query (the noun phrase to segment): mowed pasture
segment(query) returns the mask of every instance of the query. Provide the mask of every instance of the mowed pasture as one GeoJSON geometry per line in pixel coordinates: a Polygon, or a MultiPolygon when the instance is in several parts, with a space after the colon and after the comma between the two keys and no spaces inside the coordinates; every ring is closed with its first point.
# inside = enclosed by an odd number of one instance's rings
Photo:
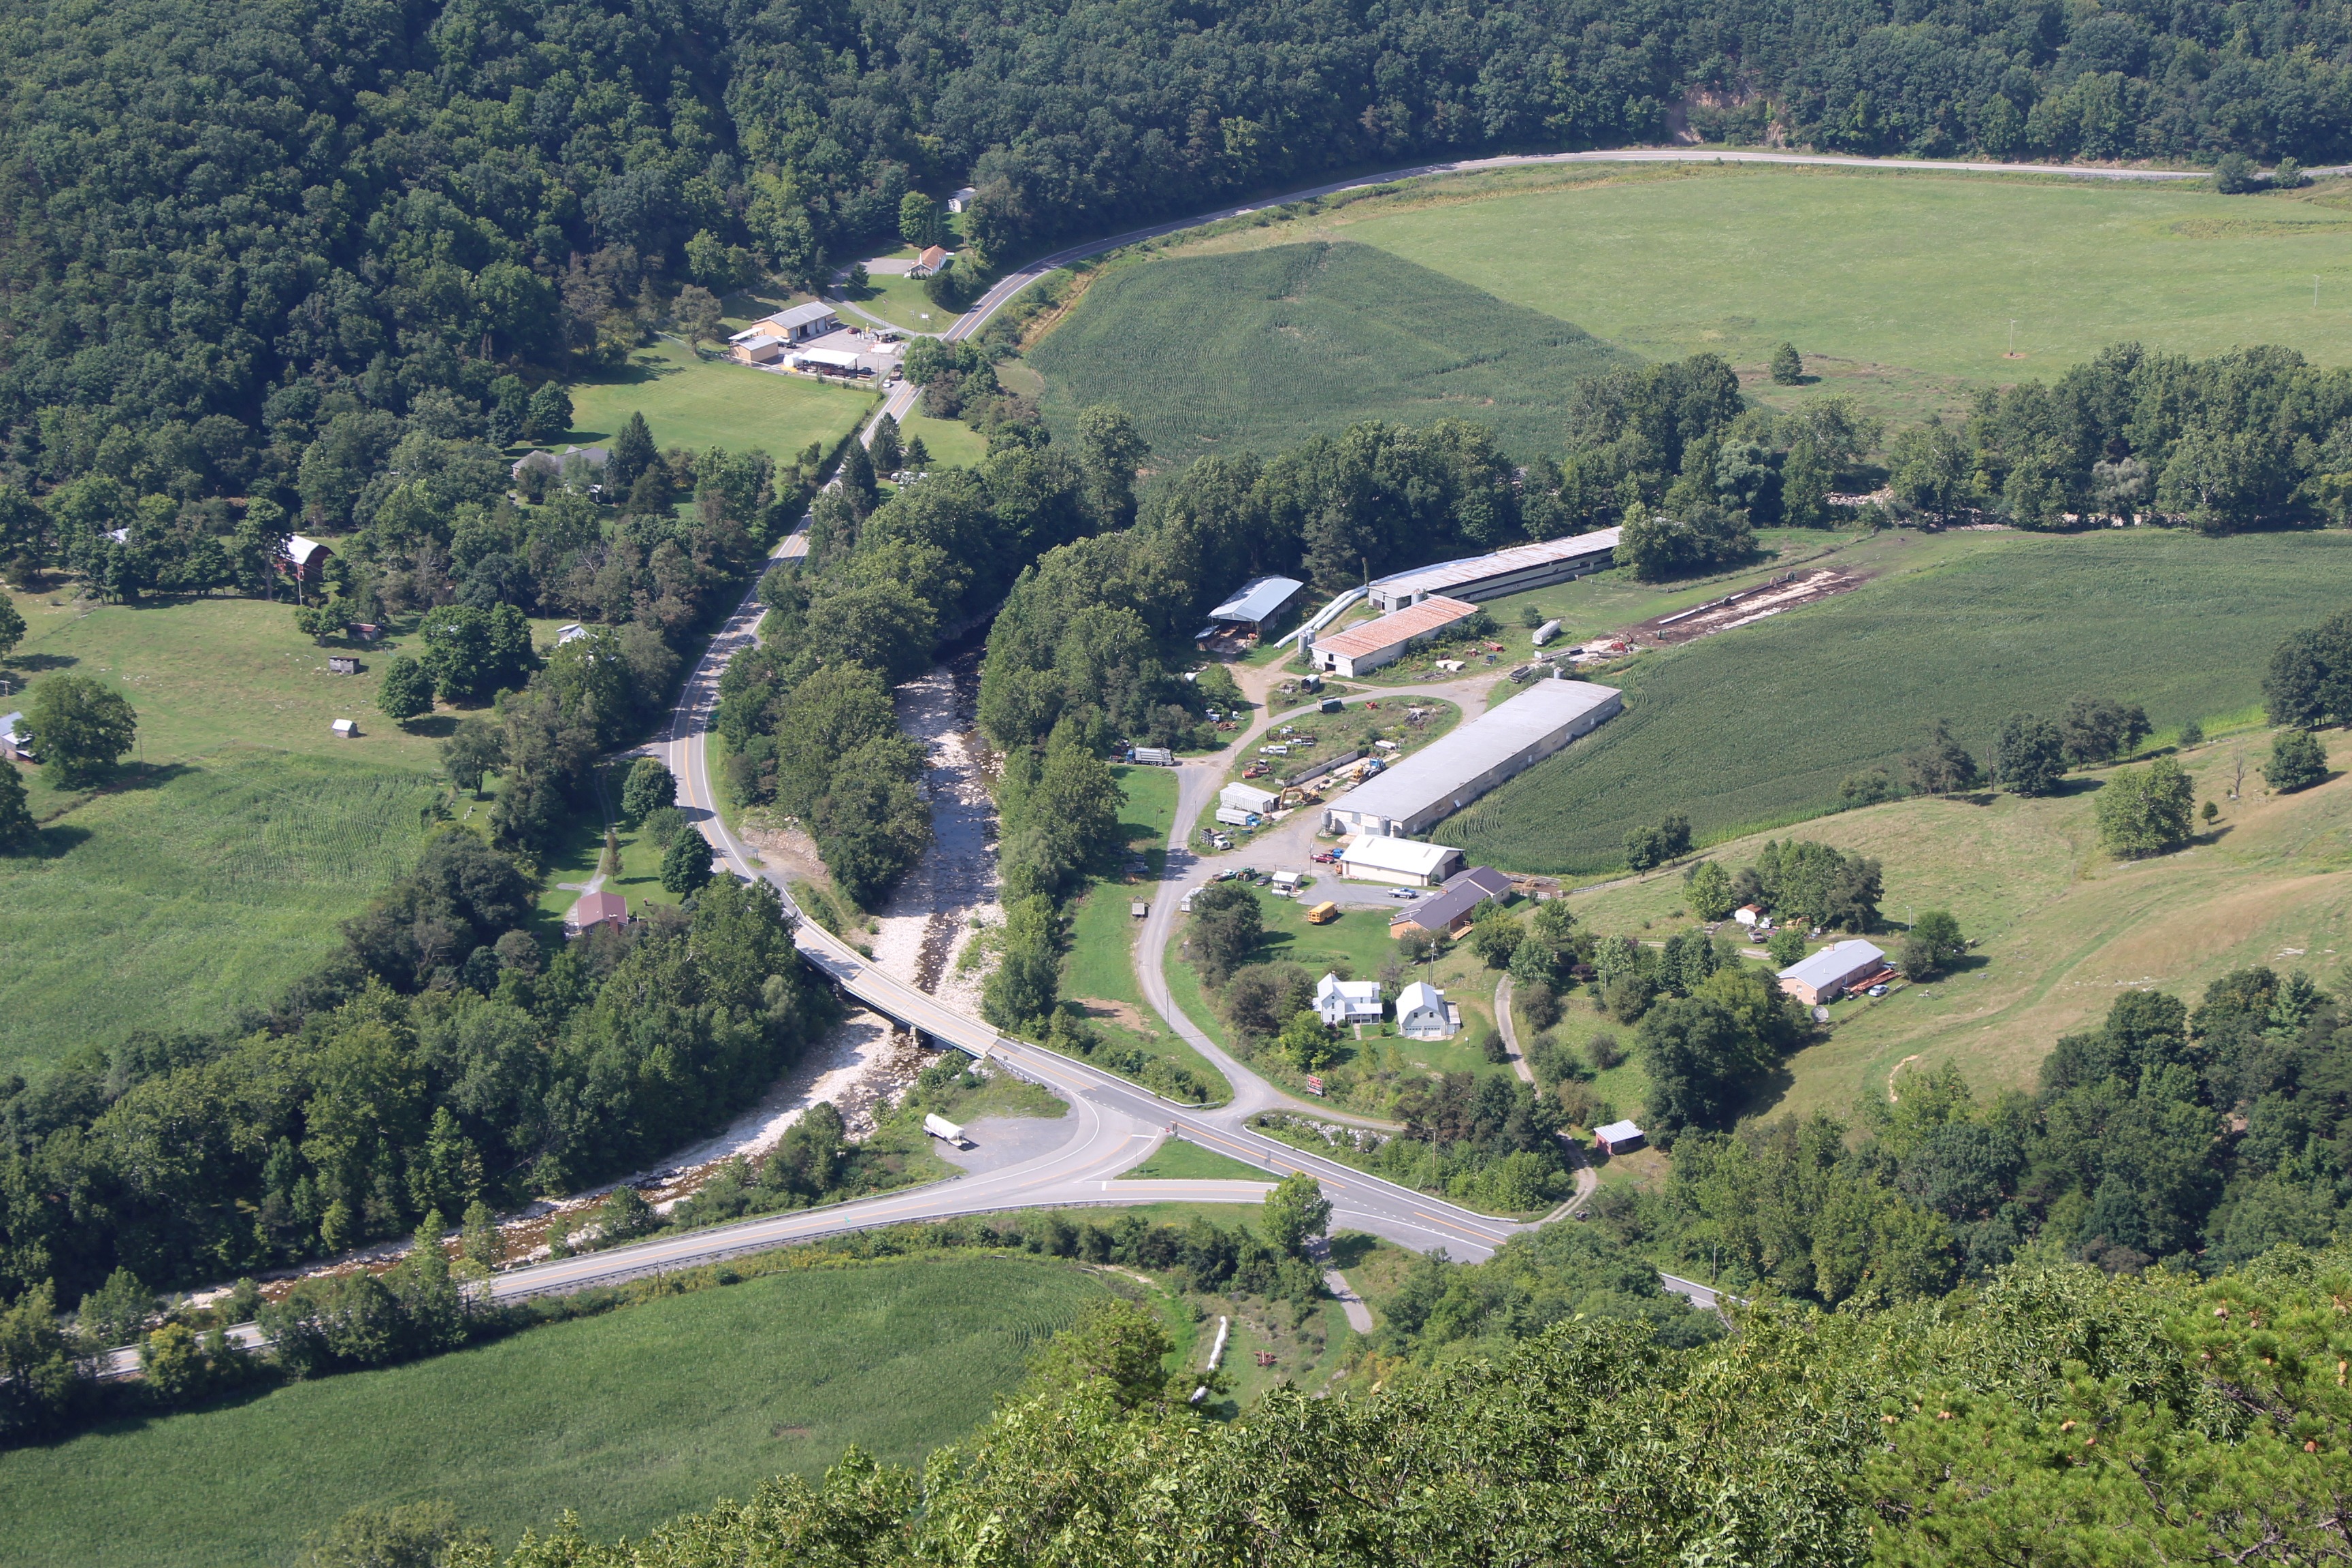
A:
{"type": "Polygon", "coordinates": [[[700,357],[682,343],[666,337],[631,355],[627,368],[606,379],[573,383],[568,389],[575,408],[570,441],[583,445],[607,441],[618,433],[632,413],[643,412],[657,447],[702,450],[715,446],[733,450],[763,449],[780,460],[789,461],[813,441],[829,449],[873,410],[877,401],[876,393],[700,357]]]}
{"type": "Polygon", "coordinates": [[[1562,385],[1621,352],[1654,362],[1713,351],[1735,363],[1750,395],[1781,406],[1841,393],[1898,420],[1964,409],[1975,389],[2057,375],[2118,340],[2196,356],[2255,343],[2286,343],[2321,364],[2352,363],[2352,191],[2333,181],[2299,192],[2226,198],[2197,185],[1753,166],[1585,166],[1500,171],[1418,182],[1304,217],[1213,233],[1105,279],[1030,357],[1047,374],[1055,415],[1094,400],[1121,403],[1176,462],[1216,442],[1269,450],[1350,418],[1384,417],[1420,425],[1448,412],[1493,424],[1520,456],[1558,448],[1562,385]],[[1318,243],[1365,246],[1426,271],[1392,271],[1352,257],[1296,301],[1279,295],[1292,262],[1241,263],[1318,243]],[[1807,354],[1808,384],[1778,388],[1765,374],[1771,350],[1786,340],[1807,354]],[[1568,326],[1579,351],[1531,353],[1524,341],[1568,326]]]}
{"type": "Polygon", "coordinates": [[[1579,876],[1622,867],[1625,833],[1674,809],[1687,812],[1702,844],[1832,810],[1846,775],[1877,766],[1901,778],[1903,757],[1940,717],[1978,757],[1986,759],[2003,718],[2020,710],[2054,715],[2077,693],[2142,702],[2158,731],[2247,712],[2258,703],[2261,674],[2282,636],[2340,608],[2352,559],[2352,536],[2333,533],[2208,539],[2179,531],[2133,530],[2066,536],[1894,533],[1870,545],[1876,578],[1857,591],[1751,626],[1641,657],[1619,677],[1626,710],[1597,731],[1439,825],[1433,836],[1504,868],[1579,876]]]}
{"type": "Polygon", "coordinates": [[[447,730],[446,715],[405,732],[374,712],[375,684],[393,656],[391,647],[355,649],[362,674],[330,674],[327,650],[295,630],[289,605],[227,598],[89,607],[58,595],[14,596],[29,626],[12,668],[37,680],[58,671],[89,675],[119,688],[139,712],[140,748],[118,775],[95,791],[57,792],[37,770],[24,773],[34,811],[46,824],[36,853],[0,859],[0,1072],[34,1069],[82,1045],[109,1046],[134,1028],[217,1030],[240,1006],[265,1005],[337,945],[339,923],[404,867],[421,838],[421,812],[437,796],[436,735],[447,730]],[[361,737],[339,741],[329,727],[340,716],[358,719],[361,737]]]}
{"type": "Polygon", "coordinates": [[[886,1462],[910,1465],[971,1427],[1021,1379],[1027,1359],[1107,1287],[1090,1272],[1052,1260],[970,1255],[799,1270],[649,1302],[401,1367],[292,1384],[226,1407],[113,1425],[59,1443],[0,1453],[0,1560],[20,1568],[115,1563],[161,1568],[289,1563],[304,1540],[354,1506],[446,1499],[463,1521],[509,1546],[526,1528],[546,1531],[570,1508],[593,1538],[635,1534],[719,1497],[744,1498],[778,1473],[818,1474],[855,1443],[886,1462]]]}
{"type": "MultiPolygon", "coordinates": [[[[2111,769],[2073,778],[2063,795],[2033,801],[2005,795],[1903,801],[1810,822],[1795,833],[1883,862],[1890,947],[1910,914],[1937,908],[1952,910],[1976,948],[1955,975],[1930,986],[1901,988],[1885,999],[1841,1002],[1830,1037],[1796,1054],[1753,1114],[1829,1112],[1850,1119],[1861,1099],[1882,1100],[1907,1076],[1956,1061],[1979,1095],[2034,1087],[2040,1065],[2060,1036],[2091,1026],[2125,991],[2161,988],[2193,1004],[2212,978],[2243,966],[2306,971],[2325,985],[2339,986],[2352,943],[2352,776],[2294,795],[2268,797],[2254,769],[2268,749],[2267,732],[2194,747],[2181,758],[2202,799],[2219,804],[2220,819],[2179,853],[2119,863],[2097,848],[2094,806],[2111,769]],[[2242,756],[2248,767],[2242,798],[2227,799],[2242,756]]],[[[1574,897],[1573,910],[1591,930],[1658,937],[1689,925],[1679,871],[1574,897]]],[[[1730,868],[1752,863],[1763,835],[1719,845],[1708,853],[1730,868]]],[[[2352,757],[2342,734],[2326,736],[2339,769],[2352,757]]],[[[1570,1005],[1571,1020],[1591,1019],[1583,1005],[1570,1005]]],[[[1614,1091],[1638,1099],[1638,1081],[1614,1091]]]]}
{"type": "Polygon", "coordinates": [[[1369,418],[1425,425],[1451,416],[1494,426],[1516,450],[1555,446],[1559,407],[1576,382],[1626,357],[1558,317],[1505,302],[1432,270],[1364,246],[1317,242],[1227,255],[1174,258],[1119,268],[1095,283],[1066,319],[1026,356],[1045,382],[1045,409],[1059,424],[1091,404],[1117,404],[1133,416],[1155,449],[1154,465],[1180,464],[1213,451],[1274,451],[1369,418]]]}

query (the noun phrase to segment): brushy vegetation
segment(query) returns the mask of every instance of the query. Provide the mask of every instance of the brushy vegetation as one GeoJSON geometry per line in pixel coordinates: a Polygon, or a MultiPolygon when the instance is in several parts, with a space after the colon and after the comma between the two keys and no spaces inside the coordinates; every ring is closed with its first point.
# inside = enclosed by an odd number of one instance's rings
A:
{"type": "Polygon", "coordinates": [[[1104,1286],[1077,1269],[1015,1258],[963,1255],[842,1268],[802,1268],[548,1327],[424,1363],[280,1387],[251,1401],[186,1414],[125,1420],[61,1443],[0,1454],[0,1557],[26,1568],[115,1559],[154,1565],[284,1561],[295,1544],[356,1504],[438,1497],[505,1542],[572,1507],[598,1537],[642,1532],[670,1514],[719,1494],[742,1495],[777,1472],[815,1473],[852,1442],[907,1464],[971,1425],[1017,1382],[1023,1363],[1104,1286]]]}
{"type": "Polygon", "coordinates": [[[1558,443],[1560,408],[1574,383],[1629,357],[1558,317],[1504,302],[1452,279],[1363,245],[1311,243],[1234,255],[1181,258],[1128,268],[1103,279],[1028,360],[1047,380],[1046,412],[1061,422],[1089,404],[1114,403],[1130,411],[1160,455],[1180,461],[1207,451],[1274,450],[1371,418],[1424,424],[1453,416],[1491,426],[1512,449],[1548,449],[1558,443]]]}
{"type": "Polygon", "coordinates": [[[1637,660],[1623,676],[1624,713],[1439,826],[1436,837],[1513,868],[1580,875],[1621,866],[1626,833],[1643,824],[1658,790],[1670,784],[1702,842],[1836,809],[1844,779],[1879,768],[1900,780],[1903,760],[1940,717],[1976,755],[1989,756],[2001,721],[2012,710],[2061,709],[2074,694],[2105,692],[2146,706],[2158,730],[2251,707],[2279,638],[2333,608],[2352,542],[2334,533],[2207,541],[2183,532],[2139,531],[2063,539],[1917,546],[1938,563],[1808,608],[1637,660]],[[2216,636],[2215,605],[2228,605],[2227,636],[2216,636]]]}

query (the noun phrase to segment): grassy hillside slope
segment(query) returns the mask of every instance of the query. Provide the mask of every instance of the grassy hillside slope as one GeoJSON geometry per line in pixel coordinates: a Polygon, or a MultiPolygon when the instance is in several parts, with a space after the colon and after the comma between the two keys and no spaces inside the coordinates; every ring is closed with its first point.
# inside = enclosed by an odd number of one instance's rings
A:
{"type": "Polygon", "coordinates": [[[49,1564],[215,1565],[288,1563],[303,1538],[357,1505],[440,1498],[505,1542],[574,1507],[596,1537],[637,1532],[717,1495],[742,1498],[778,1472],[818,1473],[853,1442],[890,1461],[911,1464],[976,1423],[1019,1380],[1028,1356],[1105,1287],[1070,1265],[1013,1258],[971,1257],[798,1271],[644,1304],[406,1366],[287,1386],[239,1405],[113,1426],[46,1447],[0,1453],[0,1560],[23,1568],[49,1564]]]}
{"type": "Polygon", "coordinates": [[[1671,809],[1687,810],[1702,842],[1831,809],[1845,775],[1875,765],[1900,773],[1900,761],[1939,716],[1982,759],[2006,714],[2021,710],[2054,713],[2078,692],[2143,702],[2158,730],[2243,711],[2258,701],[2261,672],[2282,635],[2339,608],[2352,561],[2352,538],[2338,534],[2252,536],[2219,540],[2153,529],[2057,538],[2003,533],[1889,537],[1870,546],[1880,577],[1853,593],[1734,631],[1643,657],[1623,675],[1624,713],[1441,825],[1433,836],[1507,868],[1580,875],[1622,866],[1624,834],[1671,809]]]}
{"type": "Polygon", "coordinates": [[[1316,243],[1225,256],[1160,260],[1116,271],[1095,285],[1066,321],[1027,357],[1046,382],[1045,409],[1059,422],[1092,403],[1116,403],[1133,415],[1155,447],[1155,464],[1180,463],[1215,449],[1269,452],[1367,418],[1428,424],[1450,416],[1490,425],[1517,448],[1557,446],[1558,410],[1574,382],[1622,360],[1618,351],[1552,315],[1504,302],[1437,273],[1365,247],[1316,243]]]}
{"type": "Polygon", "coordinates": [[[1520,170],[1422,183],[1307,218],[1217,236],[1179,255],[1233,254],[1321,239],[1372,245],[1507,303],[1565,321],[1652,360],[1716,351],[1739,365],[1751,393],[1777,404],[1830,393],[1853,393],[1880,412],[1906,416],[1964,405],[1970,388],[2055,375],[2114,340],[2201,356],[2259,342],[2292,344],[2320,363],[2352,363],[2352,195],[2337,181],[2297,192],[2225,197],[2200,186],[1731,165],[1520,170]],[[1820,381],[1802,388],[1774,388],[1763,374],[1773,346],[1792,340],[1820,381]]]}
{"type": "Polygon", "coordinates": [[[35,815],[47,823],[36,854],[0,859],[0,1072],[33,1068],[83,1043],[110,1044],[133,1028],[220,1028],[238,1005],[265,1005],[337,944],[338,923],[400,870],[420,839],[420,811],[434,797],[437,740],[454,721],[445,714],[404,731],[375,713],[375,684],[394,656],[389,647],[356,650],[365,668],[356,677],[331,674],[327,650],[296,631],[289,605],[227,598],[89,607],[58,595],[14,596],[29,629],[13,661],[17,672],[72,671],[117,685],[139,712],[140,747],[122,774],[99,793],[55,791],[37,771],[24,774],[35,815]],[[340,741],[329,729],[335,717],[357,718],[362,736],[340,741]]]}
{"type": "MultiPolygon", "coordinates": [[[[1899,802],[1806,824],[1801,835],[1883,860],[1888,914],[1898,932],[1907,911],[1948,908],[1978,946],[1966,968],[1937,985],[1902,990],[1881,1001],[1842,1003],[1833,1036],[1790,1059],[1786,1083],[1757,1110],[1850,1113],[1858,1097],[1885,1098],[1890,1081],[1955,1060],[1979,1091],[2033,1085],[2041,1062],[2059,1036],[2091,1026],[2123,989],[2159,988],[2193,1002],[2211,978],[2244,965],[2305,970],[2325,985],[2341,985],[2352,936],[2352,776],[2292,796],[2268,797],[2253,767],[2267,752],[2265,735],[2198,747],[2182,758],[2203,798],[2220,803],[2221,819],[2181,853],[2121,864],[2098,851],[2093,813],[2103,774],[2074,779],[2063,795],[2033,801],[2007,796],[1899,802]],[[2242,799],[2226,798],[2241,753],[2249,764],[2242,799]]],[[[1655,937],[1686,926],[1680,873],[1577,896],[1574,910],[1593,929],[1655,937]]],[[[1729,868],[1752,863],[1760,836],[1719,846],[1710,853],[1729,868]]],[[[2338,767],[2352,760],[2352,742],[2328,735],[2338,767]]],[[[1615,1091],[1638,1100],[1638,1082],[1615,1091]]]]}

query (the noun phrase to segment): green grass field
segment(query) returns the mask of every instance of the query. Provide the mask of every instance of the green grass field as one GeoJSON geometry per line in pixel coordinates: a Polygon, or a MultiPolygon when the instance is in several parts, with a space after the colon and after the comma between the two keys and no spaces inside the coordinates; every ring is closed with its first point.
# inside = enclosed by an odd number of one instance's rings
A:
{"type": "Polygon", "coordinates": [[[1369,417],[1425,424],[1452,416],[1492,425],[1515,445],[1545,445],[1570,384],[1622,357],[1606,344],[1538,310],[1506,303],[1439,274],[1364,246],[1320,244],[1150,262],[1120,269],[1097,282],[1067,319],[1027,356],[1046,382],[1045,410],[1059,422],[1089,404],[1116,403],[1133,415],[1164,464],[1222,449],[1275,450],[1369,417]]]}
{"type": "Polygon", "coordinates": [[[1672,809],[1687,811],[1702,842],[1810,816],[1832,807],[1845,775],[1875,765],[1894,772],[1939,717],[1982,759],[2005,715],[2021,710],[2054,714],[2076,693],[2103,694],[2144,704],[2160,734],[2189,720],[2242,714],[2258,701],[2261,673],[2282,635],[2340,608],[2352,538],[2336,533],[2208,538],[2148,529],[2059,538],[2010,533],[1885,534],[1840,556],[1843,563],[1877,575],[1860,590],[1738,630],[1642,657],[1621,677],[1626,711],[1439,826],[1434,836],[1505,868],[1580,875],[1622,866],[1624,834],[1672,809]]]}
{"type": "Polygon", "coordinates": [[[1192,1142],[1171,1139],[1142,1163],[1124,1173],[1118,1180],[1221,1180],[1227,1179],[1265,1181],[1274,1179],[1268,1172],[1192,1142]]]}
{"type": "Polygon", "coordinates": [[[986,438],[960,421],[945,420],[912,412],[901,424],[905,438],[920,437],[933,464],[940,467],[975,467],[986,455],[986,438]]]}
{"type": "Polygon", "coordinates": [[[665,338],[632,354],[628,369],[607,380],[575,382],[569,389],[574,404],[574,425],[568,440],[583,445],[607,440],[619,431],[632,412],[643,412],[657,446],[702,449],[713,446],[737,450],[761,448],[780,458],[790,458],[814,440],[829,447],[873,410],[877,394],[697,356],[683,344],[665,338]]]}
{"type": "Polygon", "coordinates": [[[419,840],[422,810],[436,797],[437,737],[454,721],[445,713],[404,731],[374,713],[375,684],[401,639],[357,650],[363,673],[345,678],[327,671],[328,650],[294,630],[289,606],[226,597],[89,608],[58,595],[13,595],[29,627],[10,665],[16,673],[79,672],[118,686],[139,712],[140,748],[123,772],[100,791],[57,792],[37,771],[24,774],[35,814],[47,823],[37,853],[0,860],[0,1072],[33,1069],[83,1044],[110,1045],[134,1028],[218,1029],[240,1005],[264,1005],[340,942],[338,925],[404,866],[419,840]],[[339,741],[329,727],[340,716],[360,721],[360,738],[339,741]]]}
{"type": "Polygon", "coordinates": [[[1641,172],[1477,202],[1368,204],[1321,221],[1333,230],[1659,360],[1708,349],[1758,370],[1780,341],[1844,363],[1822,367],[1828,388],[1876,366],[1984,385],[2058,374],[2119,339],[2200,356],[2254,342],[2286,342],[2323,363],[2352,362],[2352,200],[2339,184],[2252,197],[2221,196],[2204,186],[1724,165],[1718,168],[1641,172]]]}
{"type": "Polygon", "coordinates": [[[901,274],[872,276],[865,291],[849,297],[864,310],[909,332],[937,333],[945,331],[954,321],[956,314],[931,301],[924,290],[924,282],[901,274]]]}
{"type": "MultiPolygon", "coordinates": [[[[1883,862],[1890,947],[1911,914],[1936,907],[1952,910],[1975,945],[1969,963],[1944,982],[1837,1004],[1830,1037],[1798,1053],[1753,1113],[1828,1111],[1850,1119],[1860,1098],[1884,1099],[1891,1081],[1956,1061],[1981,1096],[2009,1087],[2032,1089],[2041,1062],[2059,1037],[2089,1026],[2124,989],[2158,987],[2191,1001],[2219,974],[2248,964],[2305,970],[2325,985],[2339,985],[2352,950],[2352,913],[2342,874],[2352,866],[2352,775],[2291,796],[2267,797],[2255,767],[2268,752],[2268,735],[2256,732],[2197,747],[2180,759],[2221,816],[2186,850],[2137,863],[2117,863],[2098,851],[2093,814],[2103,773],[2074,778],[2064,794],[2035,801],[2003,795],[1899,802],[1811,822],[1801,834],[1883,862]],[[2241,756],[2248,769],[2242,799],[2227,799],[2241,756]]],[[[1572,907],[1586,928],[1657,939],[1688,925],[1678,871],[1576,896],[1572,907]]],[[[1604,1026],[1630,1044],[1630,1030],[1604,1024],[1581,991],[1570,998],[1562,1031],[1576,1041],[1604,1026]]],[[[1629,1063],[1595,1086],[1629,1110],[1640,1100],[1639,1068],[1629,1063]]],[[[1712,855],[1733,868],[1751,862],[1761,838],[1721,844],[1712,855]]],[[[2343,735],[2329,735],[2337,765],[2352,760],[2343,735]]]]}
{"type": "Polygon", "coordinates": [[[594,1537],[641,1534],[672,1515],[727,1495],[740,1499],[778,1472],[817,1473],[855,1442],[888,1462],[910,1465],[975,1424],[1020,1377],[1028,1356],[1106,1289],[1093,1275],[1065,1264],[1017,1258],[959,1257],[797,1271],[635,1306],[410,1365],[283,1387],[239,1405],[111,1426],[60,1443],[0,1453],[0,1559],[23,1568],[38,1565],[288,1563],[305,1537],[358,1504],[446,1498],[465,1522],[489,1530],[503,1544],[574,1508],[594,1537]]]}
{"type": "Polygon", "coordinates": [[[1081,1005],[1108,1040],[1174,1060],[1208,1089],[1213,1102],[1230,1099],[1231,1089],[1222,1074],[1176,1035],[1143,1000],[1134,966],[1134,948],[1140,924],[1129,910],[1133,901],[1163,896],[1157,880],[1177,804],[1177,780],[1173,770],[1149,766],[1118,766],[1112,769],[1126,798],[1119,823],[1129,848],[1147,859],[1150,874],[1131,881],[1117,877],[1097,879],[1070,910],[1070,944],[1061,980],[1062,994],[1081,1005]]]}
{"type": "Polygon", "coordinates": [[[2054,376],[2116,340],[2200,356],[2260,342],[2289,344],[2320,363],[2352,363],[2352,196],[2336,182],[2297,192],[2225,198],[2200,186],[1734,165],[1629,168],[1587,165],[1427,180],[1308,217],[1219,233],[1107,277],[1028,357],[1048,377],[1055,416],[1095,400],[1117,401],[1137,417],[1166,459],[1181,461],[1220,443],[1270,450],[1359,417],[1423,423],[1447,412],[1493,424],[1522,453],[1555,447],[1562,386],[1620,351],[1656,361],[1714,351],[1738,363],[1750,394],[1778,405],[1839,392],[1899,418],[1963,407],[1973,388],[2054,376]],[[1773,387],[1764,365],[1783,340],[1808,355],[1809,384],[1773,387]],[[1316,242],[1339,245],[1311,288],[1293,283],[1316,242]],[[1529,346],[1567,327],[1574,353],[1529,346]],[[1370,247],[1412,268],[1384,268],[1348,246],[1370,247]]]}
{"type": "Polygon", "coordinates": [[[265,1005],[340,944],[339,924],[403,868],[420,838],[420,812],[438,793],[431,775],[375,768],[360,762],[230,745],[95,796],[45,830],[38,852],[0,861],[0,1071],[45,1066],[81,1044],[111,1045],[134,1029],[221,1029],[237,1006],[265,1005]]]}

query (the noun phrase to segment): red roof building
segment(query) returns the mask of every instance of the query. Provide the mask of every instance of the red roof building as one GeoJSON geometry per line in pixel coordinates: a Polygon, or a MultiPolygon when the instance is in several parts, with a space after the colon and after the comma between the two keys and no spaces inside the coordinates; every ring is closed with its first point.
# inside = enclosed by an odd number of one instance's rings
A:
{"type": "Polygon", "coordinates": [[[625,925],[628,918],[625,898],[613,893],[598,891],[585,894],[566,912],[565,924],[567,935],[576,936],[601,922],[617,926],[625,925]]]}

